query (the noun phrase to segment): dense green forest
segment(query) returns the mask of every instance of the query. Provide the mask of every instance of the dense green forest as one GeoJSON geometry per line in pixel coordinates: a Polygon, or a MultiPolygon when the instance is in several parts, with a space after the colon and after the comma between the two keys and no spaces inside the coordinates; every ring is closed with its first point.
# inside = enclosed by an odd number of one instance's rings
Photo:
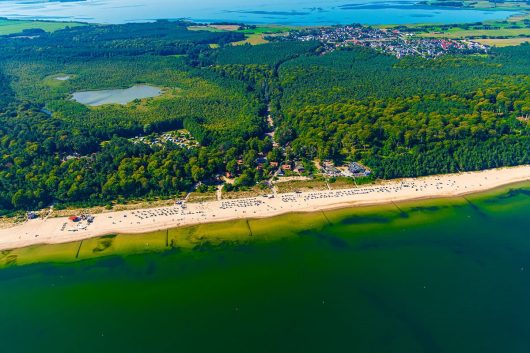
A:
{"type": "Polygon", "coordinates": [[[501,166],[528,163],[530,156],[530,140],[528,124],[515,119],[530,112],[530,45],[495,50],[488,56],[446,56],[432,61],[413,57],[400,60],[365,49],[357,49],[338,51],[322,57],[304,56],[283,65],[280,71],[282,117],[278,137],[281,143],[290,143],[295,154],[321,158],[363,160],[374,169],[379,177],[390,178],[482,169],[501,166]]]}
{"type": "Polygon", "coordinates": [[[235,187],[249,187],[269,177],[271,161],[331,159],[337,162],[360,161],[371,167],[377,177],[388,178],[481,169],[492,167],[530,163],[530,132],[527,121],[516,118],[530,114],[530,45],[492,50],[488,55],[444,56],[433,60],[413,57],[399,59],[364,48],[349,48],[320,56],[317,42],[281,42],[255,46],[231,46],[231,42],[243,40],[239,32],[189,31],[185,22],[160,21],[155,23],[102,26],[89,25],[47,33],[37,31],[28,37],[7,36],[0,39],[0,208],[1,212],[67,204],[93,205],[126,200],[174,196],[227,171],[237,176],[235,187]],[[147,84],[162,88],[161,96],[120,105],[86,106],[71,99],[73,92],[102,89],[127,88],[136,84],[147,84]],[[183,148],[169,142],[162,145],[135,143],[131,137],[186,128],[200,143],[199,147],[183,148]],[[276,138],[282,147],[273,148],[272,140],[265,136],[269,110],[277,127],[276,138]],[[268,160],[258,168],[258,159],[264,155],[268,160]]]}

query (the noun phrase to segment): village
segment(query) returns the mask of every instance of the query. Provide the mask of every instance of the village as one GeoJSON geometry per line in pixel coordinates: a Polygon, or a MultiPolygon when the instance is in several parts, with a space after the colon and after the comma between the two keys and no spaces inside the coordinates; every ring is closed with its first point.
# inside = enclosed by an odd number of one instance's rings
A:
{"type": "Polygon", "coordinates": [[[337,49],[354,45],[366,47],[401,58],[407,56],[420,56],[426,58],[435,58],[445,54],[456,53],[483,53],[487,52],[487,46],[472,41],[464,40],[420,38],[414,38],[413,34],[400,31],[396,29],[383,29],[357,25],[325,27],[313,29],[307,29],[292,31],[285,37],[278,37],[279,40],[317,41],[323,43],[323,49],[322,54],[330,53],[337,49]]]}

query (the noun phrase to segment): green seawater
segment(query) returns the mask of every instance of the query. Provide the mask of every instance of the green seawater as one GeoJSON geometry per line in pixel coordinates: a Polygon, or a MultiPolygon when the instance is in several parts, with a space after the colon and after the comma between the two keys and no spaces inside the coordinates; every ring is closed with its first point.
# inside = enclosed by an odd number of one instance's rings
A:
{"type": "Polygon", "coordinates": [[[0,261],[0,352],[292,352],[467,352],[530,352],[530,185],[522,185],[483,195],[374,207],[282,216],[266,220],[254,220],[208,225],[136,236],[115,235],[70,244],[37,247],[1,252],[0,261]]]}

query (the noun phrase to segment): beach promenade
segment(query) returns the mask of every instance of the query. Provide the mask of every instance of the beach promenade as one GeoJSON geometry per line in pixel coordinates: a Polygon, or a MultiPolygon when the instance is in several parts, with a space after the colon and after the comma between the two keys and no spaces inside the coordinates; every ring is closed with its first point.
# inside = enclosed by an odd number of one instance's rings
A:
{"type": "Polygon", "coordinates": [[[29,220],[5,229],[0,229],[0,250],[17,248],[40,244],[48,244],[70,242],[115,233],[140,233],[204,223],[226,221],[243,218],[260,218],[295,212],[310,212],[329,209],[382,204],[419,199],[451,197],[480,192],[511,184],[530,180],[530,165],[516,167],[497,169],[483,171],[387,181],[371,185],[348,189],[279,194],[274,197],[266,195],[252,198],[215,201],[201,203],[179,204],[167,207],[133,210],[95,214],[92,223],[86,221],[76,222],[66,217],[29,220]]]}

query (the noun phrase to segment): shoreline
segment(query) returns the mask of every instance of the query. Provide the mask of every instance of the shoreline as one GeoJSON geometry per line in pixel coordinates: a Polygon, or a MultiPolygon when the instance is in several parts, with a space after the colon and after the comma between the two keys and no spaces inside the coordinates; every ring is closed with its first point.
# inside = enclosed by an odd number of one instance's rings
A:
{"type": "Polygon", "coordinates": [[[495,169],[476,172],[470,172],[386,181],[378,184],[346,189],[277,194],[274,198],[260,197],[205,202],[154,208],[109,212],[95,215],[93,223],[71,221],[66,217],[30,220],[8,228],[0,229],[0,250],[9,250],[43,244],[55,244],[66,243],[113,234],[136,234],[208,223],[215,223],[243,219],[255,219],[268,218],[290,213],[307,213],[339,209],[382,205],[403,202],[458,197],[470,194],[480,193],[530,180],[530,165],[495,169]]]}

